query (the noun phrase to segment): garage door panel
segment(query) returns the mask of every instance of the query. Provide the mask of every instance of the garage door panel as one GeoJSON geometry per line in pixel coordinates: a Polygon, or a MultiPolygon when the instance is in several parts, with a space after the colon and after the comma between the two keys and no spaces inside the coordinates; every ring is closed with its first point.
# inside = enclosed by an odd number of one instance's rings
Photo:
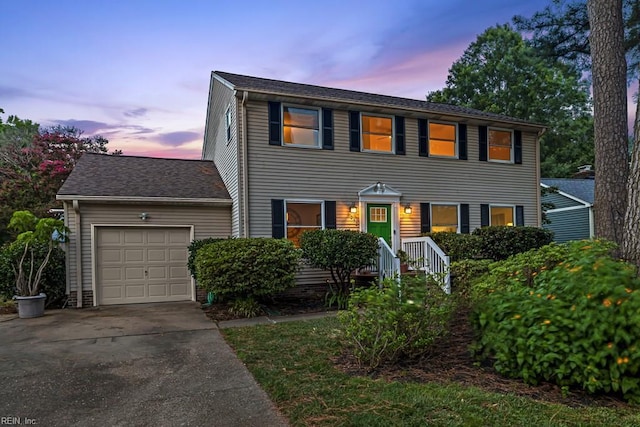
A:
{"type": "Polygon", "coordinates": [[[191,278],[186,265],[190,240],[189,229],[155,228],[114,228],[98,228],[96,240],[97,244],[96,253],[97,292],[99,304],[117,304],[190,300],[193,292],[191,278]]]}

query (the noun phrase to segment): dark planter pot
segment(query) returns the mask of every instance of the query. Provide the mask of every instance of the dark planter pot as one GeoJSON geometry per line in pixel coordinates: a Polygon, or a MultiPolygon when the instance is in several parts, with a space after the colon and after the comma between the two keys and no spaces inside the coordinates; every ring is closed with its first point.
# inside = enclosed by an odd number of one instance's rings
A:
{"type": "Polygon", "coordinates": [[[18,310],[19,318],[31,318],[40,317],[44,315],[45,303],[46,298],[46,294],[42,293],[36,296],[14,296],[18,304],[18,310]]]}

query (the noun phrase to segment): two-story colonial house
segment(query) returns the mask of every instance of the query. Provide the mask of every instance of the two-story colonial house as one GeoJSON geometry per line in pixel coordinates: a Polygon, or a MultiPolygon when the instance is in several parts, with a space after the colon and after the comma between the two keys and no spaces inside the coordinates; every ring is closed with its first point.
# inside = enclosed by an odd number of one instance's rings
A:
{"type": "MultiPolygon", "coordinates": [[[[185,178],[184,161],[163,159],[145,160],[150,168],[164,167],[164,173],[155,172],[136,187],[113,196],[108,189],[81,183],[88,173],[105,182],[124,179],[103,156],[91,156],[92,170],[83,167],[84,157],[57,196],[64,201],[68,226],[85,234],[71,239],[69,292],[81,306],[81,297],[73,293],[82,288],[93,304],[123,303],[195,298],[195,287],[192,281],[172,298],[170,286],[150,285],[150,232],[154,233],[158,247],[167,247],[173,231],[183,248],[190,239],[208,236],[266,237],[287,238],[296,243],[301,233],[310,229],[333,228],[368,231],[382,238],[393,254],[402,247],[402,240],[432,231],[456,231],[464,234],[484,225],[517,225],[540,226],[539,136],[545,127],[514,118],[450,105],[213,71],[211,78],[202,159],[191,164],[190,178],[185,178]],[[159,189],[174,171],[189,197],[162,193],[159,189]],[[190,179],[214,185],[216,192],[203,187],[201,198],[190,179]],[[136,271],[137,286],[127,285],[127,271],[136,271]],[[137,251],[130,261],[126,256],[127,238],[137,251]],[[105,298],[105,279],[111,283],[110,298],[105,298]],[[77,266],[81,265],[84,279],[78,280],[77,266]],[[187,214],[193,207],[200,213],[191,217],[187,214]],[[126,219],[117,216],[123,210],[129,213],[126,219]],[[74,223],[81,216],[84,227],[74,223]]],[[[325,274],[306,267],[298,276],[301,284],[325,283],[325,274]]],[[[128,157],[122,156],[118,170],[127,178],[128,157]]],[[[160,281],[171,272],[156,269],[160,281]]],[[[179,258],[187,254],[174,249],[179,258]]]]}

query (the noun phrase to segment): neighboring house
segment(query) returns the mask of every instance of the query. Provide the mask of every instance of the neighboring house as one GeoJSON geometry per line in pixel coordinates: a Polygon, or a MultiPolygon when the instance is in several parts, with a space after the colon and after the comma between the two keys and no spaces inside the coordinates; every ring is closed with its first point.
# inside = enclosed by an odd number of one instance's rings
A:
{"type": "Polygon", "coordinates": [[[189,245],[192,240],[208,237],[228,237],[231,233],[231,200],[212,161],[164,159],[93,154],[84,154],[58,193],[57,198],[63,201],[65,223],[71,230],[67,250],[67,291],[71,306],[80,306],[188,300],[196,300],[195,286],[186,266],[189,245]]]}
{"type": "Polygon", "coordinates": [[[555,193],[546,194],[542,199],[543,202],[553,203],[554,208],[545,212],[551,223],[542,226],[554,232],[554,241],[559,242],[564,242],[572,240],[588,239],[594,237],[594,219],[593,210],[595,181],[591,179],[555,179],[543,178],[540,185],[545,188],[554,187],[559,190],[555,193]]]}
{"type": "MultiPolygon", "coordinates": [[[[500,115],[450,105],[217,72],[211,77],[202,162],[84,155],[58,196],[65,201],[65,217],[71,229],[69,291],[73,298],[79,281],[83,282],[83,299],[89,293],[93,304],[171,299],[170,291],[159,289],[163,295],[151,297],[150,271],[142,261],[132,258],[130,266],[140,284],[129,297],[127,246],[129,233],[134,235],[136,254],[143,256],[152,245],[145,233],[182,228],[176,247],[186,248],[187,230],[190,237],[220,236],[289,238],[296,243],[304,230],[332,228],[366,231],[379,235],[392,255],[414,238],[425,232],[449,230],[466,234],[484,225],[541,225],[539,178],[539,138],[544,126],[500,115]],[[78,212],[83,236],[74,241],[78,212]],[[76,266],[81,266],[82,280],[77,279],[76,266]],[[120,171],[111,170],[121,160],[120,171]],[[147,212],[146,221],[138,217],[147,212]]],[[[305,267],[296,278],[301,286],[324,285],[327,273],[305,267]]],[[[166,239],[153,244],[170,251],[170,236],[164,232],[166,239]]],[[[193,298],[196,292],[193,288],[175,298],[193,298]]]]}

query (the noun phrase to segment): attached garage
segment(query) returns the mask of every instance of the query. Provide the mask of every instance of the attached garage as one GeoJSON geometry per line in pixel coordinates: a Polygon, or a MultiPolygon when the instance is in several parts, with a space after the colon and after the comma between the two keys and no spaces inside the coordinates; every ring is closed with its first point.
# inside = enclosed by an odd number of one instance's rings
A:
{"type": "Polygon", "coordinates": [[[192,240],[213,237],[225,238],[231,236],[231,199],[213,163],[204,161],[84,154],[58,193],[58,199],[63,201],[66,224],[71,231],[66,249],[67,255],[67,291],[70,303],[75,307],[196,300],[198,295],[196,285],[187,268],[188,248],[192,240]]]}

